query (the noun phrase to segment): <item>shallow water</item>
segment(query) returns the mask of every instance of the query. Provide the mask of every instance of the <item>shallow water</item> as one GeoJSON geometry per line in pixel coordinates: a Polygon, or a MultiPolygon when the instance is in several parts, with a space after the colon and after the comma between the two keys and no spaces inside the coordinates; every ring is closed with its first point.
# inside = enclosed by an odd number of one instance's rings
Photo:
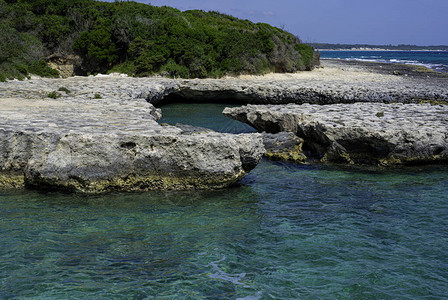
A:
{"type": "Polygon", "coordinates": [[[173,103],[162,106],[162,119],[159,120],[159,123],[166,123],[174,125],[177,123],[189,124],[195,126],[208,128],[219,132],[228,133],[246,133],[257,132],[255,129],[248,125],[231,119],[223,115],[222,112],[226,107],[236,107],[242,105],[224,103],[220,104],[204,103],[188,103],[188,105],[184,103],[173,103]]]}
{"type": "MultiPolygon", "coordinates": [[[[262,161],[260,165],[236,187],[218,191],[184,192],[154,192],[139,194],[113,194],[93,197],[66,195],[56,193],[44,194],[30,191],[0,192],[0,299],[28,297],[35,298],[143,299],[147,298],[166,299],[388,299],[444,298],[448,293],[448,167],[435,166],[392,170],[338,168],[262,161]]],[[[204,105],[201,115],[189,113],[191,120],[197,121],[213,114],[204,105]]],[[[173,105],[169,107],[176,113],[186,105],[173,105]]],[[[167,119],[170,113],[163,107],[167,119]]],[[[227,123],[224,128],[235,128],[227,123]]]]}

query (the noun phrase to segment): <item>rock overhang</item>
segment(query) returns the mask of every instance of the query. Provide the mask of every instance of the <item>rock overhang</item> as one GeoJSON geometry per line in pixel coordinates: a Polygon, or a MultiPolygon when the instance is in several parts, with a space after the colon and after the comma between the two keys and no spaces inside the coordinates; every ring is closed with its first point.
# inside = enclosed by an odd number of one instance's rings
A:
{"type": "Polygon", "coordinates": [[[387,166],[405,164],[448,163],[448,105],[410,104],[358,103],[352,104],[314,105],[309,104],[297,105],[293,104],[285,105],[250,105],[234,108],[225,108],[224,114],[235,119],[248,124],[261,131],[270,131],[274,133],[282,131],[291,132],[304,140],[304,148],[309,151],[312,156],[323,162],[351,164],[373,164],[387,166]]]}
{"type": "Polygon", "coordinates": [[[97,193],[113,191],[142,191],[158,189],[209,189],[222,188],[233,184],[240,180],[258,163],[264,151],[259,134],[232,135],[212,132],[185,134],[182,129],[174,126],[162,126],[156,122],[160,117],[160,111],[144,99],[150,94],[156,97],[164,94],[173,87],[173,81],[161,79],[83,78],[78,77],[60,80],[37,79],[24,82],[10,82],[0,85],[0,152],[1,184],[12,186],[11,181],[14,177],[17,185],[24,184],[31,188],[54,189],[90,193],[97,193]],[[51,91],[57,91],[62,86],[71,93],[57,92],[59,97],[52,99],[44,96],[51,91]],[[91,97],[96,93],[101,93],[101,97],[91,97]]]}
{"type": "MultiPolygon", "coordinates": [[[[131,155],[140,147],[139,142],[128,138],[121,141],[120,137],[138,133],[139,137],[153,136],[185,135],[185,131],[174,126],[161,126],[156,122],[161,116],[161,111],[153,106],[179,97],[187,102],[193,99],[214,102],[234,100],[239,103],[265,104],[306,103],[323,104],[365,102],[415,102],[448,103],[448,93],[445,78],[425,79],[405,78],[401,76],[378,74],[360,68],[346,71],[325,62],[325,69],[299,74],[281,74],[273,76],[194,80],[177,80],[162,78],[127,78],[110,76],[86,77],[76,77],[55,80],[39,79],[21,82],[16,81],[0,84],[0,99],[8,99],[2,105],[0,133],[5,135],[16,139],[13,144],[4,139],[0,142],[1,160],[0,182],[12,182],[5,177],[9,174],[19,182],[20,172],[24,171],[23,162],[28,162],[31,156],[41,144],[64,148],[56,143],[62,134],[68,140],[76,141],[81,135],[84,142],[89,134],[97,135],[96,141],[104,133],[117,149],[131,155]],[[36,143],[24,140],[21,136],[36,138],[36,143]],[[47,98],[51,94],[55,99],[47,98]],[[16,156],[21,159],[10,158],[16,156]]],[[[140,190],[163,188],[194,188],[221,187],[233,183],[255,166],[264,151],[260,136],[252,134],[237,142],[238,154],[227,154],[227,160],[239,157],[238,166],[228,165],[233,167],[233,176],[221,178],[212,182],[208,176],[200,175],[204,180],[198,182],[187,176],[174,180],[173,172],[161,177],[143,177],[132,171],[118,180],[112,178],[100,178],[95,188],[84,179],[75,174],[71,180],[79,187],[74,190],[92,191],[121,190],[140,190]],[[244,144],[251,145],[247,150],[240,147],[244,144]]],[[[336,146],[325,133],[297,125],[295,114],[284,114],[266,118],[261,125],[253,121],[259,119],[256,113],[250,116],[253,127],[270,132],[280,132],[284,123],[296,124],[292,131],[312,134],[313,138],[323,140],[324,147],[314,144],[326,160],[354,161],[339,150],[346,149],[352,145],[341,140],[336,146]]],[[[432,152],[437,160],[443,159],[445,148],[437,144],[432,152]]],[[[389,160],[382,160],[385,165],[404,161],[395,157],[389,160]]],[[[294,145],[290,150],[301,149],[300,140],[291,139],[294,145]]],[[[302,157],[295,152],[280,154],[290,157],[302,157]]],[[[28,167],[28,174],[42,174],[28,167]]],[[[339,126],[344,121],[339,121],[331,126],[339,126]]],[[[27,179],[28,185],[33,186],[33,180],[27,179]]],[[[41,185],[49,184],[44,180],[40,180],[41,185]]],[[[400,153],[408,151],[404,147],[400,153]]],[[[195,165],[194,170],[201,169],[195,165]]]]}
{"type": "Polygon", "coordinates": [[[417,103],[426,101],[448,103],[448,75],[445,76],[430,72],[423,76],[414,70],[413,66],[400,66],[400,68],[409,71],[410,76],[395,76],[392,71],[388,73],[377,71],[385,69],[389,70],[394,68],[391,64],[387,65],[379,64],[353,65],[348,62],[322,61],[323,68],[319,68],[313,71],[288,74],[267,74],[263,76],[248,76],[230,77],[218,79],[198,79],[176,80],[176,86],[171,89],[161,98],[147,98],[151,103],[158,105],[169,102],[231,102],[243,104],[286,104],[290,103],[299,104],[307,103],[314,104],[329,104],[367,102],[390,103],[417,103]]]}

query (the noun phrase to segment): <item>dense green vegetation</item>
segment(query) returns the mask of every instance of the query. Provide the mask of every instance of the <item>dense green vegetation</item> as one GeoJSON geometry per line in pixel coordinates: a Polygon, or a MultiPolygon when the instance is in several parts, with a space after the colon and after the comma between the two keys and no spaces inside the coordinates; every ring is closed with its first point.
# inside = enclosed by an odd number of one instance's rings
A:
{"type": "Polygon", "coordinates": [[[0,80],[7,78],[22,78],[30,73],[46,76],[58,76],[44,62],[45,58],[54,53],[61,56],[76,55],[82,59],[76,70],[77,74],[86,74],[112,72],[116,71],[138,76],[144,76],[156,73],[179,77],[219,77],[226,74],[258,74],[271,71],[280,72],[292,72],[312,69],[316,59],[312,48],[301,43],[299,39],[290,33],[263,23],[257,24],[215,12],[205,12],[197,10],[183,12],[169,7],[157,7],[141,3],[118,1],[113,3],[90,0],[0,0],[0,80]]]}
{"type": "Polygon", "coordinates": [[[307,44],[317,49],[327,50],[339,50],[364,49],[375,49],[396,50],[400,50],[404,51],[409,50],[409,51],[414,50],[425,50],[444,51],[448,51],[448,46],[438,45],[440,46],[425,46],[407,45],[403,44],[395,45],[379,45],[357,44],[339,44],[317,43],[311,43],[307,44]]]}

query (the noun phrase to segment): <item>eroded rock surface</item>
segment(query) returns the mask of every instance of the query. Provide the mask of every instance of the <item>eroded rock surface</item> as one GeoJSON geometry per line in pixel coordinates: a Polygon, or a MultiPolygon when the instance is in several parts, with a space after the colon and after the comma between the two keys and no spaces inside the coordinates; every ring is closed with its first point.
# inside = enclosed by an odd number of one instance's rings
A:
{"type": "Polygon", "coordinates": [[[310,72],[303,72],[292,74],[269,74],[265,76],[241,76],[237,78],[183,80],[178,82],[178,89],[174,89],[163,99],[154,100],[155,104],[165,101],[232,101],[244,104],[286,104],[290,103],[301,104],[305,103],[318,104],[353,103],[357,102],[412,103],[418,103],[424,101],[438,101],[448,103],[448,74],[439,73],[411,66],[390,64],[368,63],[336,61],[329,61],[322,61],[323,68],[318,68],[310,72]],[[398,71],[400,76],[394,75],[398,71]]]}
{"type": "Polygon", "coordinates": [[[291,161],[301,163],[305,163],[307,158],[303,152],[302,148],[304,140],[298,137],[293,133],[289,132],[270,133],[262,132],[264,145],[266,150],[265,157],[272,160],[291,161]]]}
{"type": "Polygon", "coordinates": [[[143,191],[157,189],[198,189],[223,188],[240,180],[257,165],[264,152],[261,134],[244,134],[238,135],[190,131],[172,126],[161,126],[156,122],[161,113],[145,100],[149,92],[158,97],[173,87],[173,82],[168,80],[102,77],[76,78],[52,80],[38,79],[0,83],[0,186],[15,187],[25,186],[41,189],[45,188],[94,193],[113,191],[143,191]],[[47,97],[52,91],[60,98],[52,99],[47,97]]]}
{"type": "Polygon", "coordinates": [[[408,104],[356,103],[355,104],[315,105],[306,104],[300,105],[291,104],[287,105],[250,105],[234,108],[225,108],[224,114],[235,119],[246,123],[261,131],[274,133],[284,131],[293,132],[299,137],[304,139],[304,148],[317,158],[325,162],[330,162],[354,164],[375,164],[384,165],[407,164],[441,162],[448,162],[448,105],[408,104]]]}

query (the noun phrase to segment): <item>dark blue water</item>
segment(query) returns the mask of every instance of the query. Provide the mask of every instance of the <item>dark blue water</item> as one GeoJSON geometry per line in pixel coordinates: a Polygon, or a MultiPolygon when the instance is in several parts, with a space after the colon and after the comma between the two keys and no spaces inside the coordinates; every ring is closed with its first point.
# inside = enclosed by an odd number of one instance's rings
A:
{"type": "MultiPolygon", "coordinates": [[[[94,197],[57,194],[44,194],[28,191],[0,192],[0,299],[20,298],[61,299],[328,299],[443,299],[448,293],[448,167],[434,166],[394,170],[335,168],[263,161],[260,165],[236,187],[218,191],[172,192],[154,192],[139,194],[113,194],[94,197]]],[[[207,127],[209,118],[215,114],[216,106],[207,104],[199,105],[171,104],[163,109],[166,120],[189,122],[207,127]],[[180,120],[176,120],[169,115],[181,115],[180,120]],[[189,111],[186,118],[181,112],[189,111]]],[[[235,130],[239,123],[223,123],[222,131],[235,130]]]]}
{"type": "Polygon", "coordinates": [[[424,66],[433,69],[437,71],[448,72],[448,51],[329,51],[321,50],[321,58],[327,58],[349,60],[357,60],[372,61],[390,63],[403,63],[424,66]]]}

